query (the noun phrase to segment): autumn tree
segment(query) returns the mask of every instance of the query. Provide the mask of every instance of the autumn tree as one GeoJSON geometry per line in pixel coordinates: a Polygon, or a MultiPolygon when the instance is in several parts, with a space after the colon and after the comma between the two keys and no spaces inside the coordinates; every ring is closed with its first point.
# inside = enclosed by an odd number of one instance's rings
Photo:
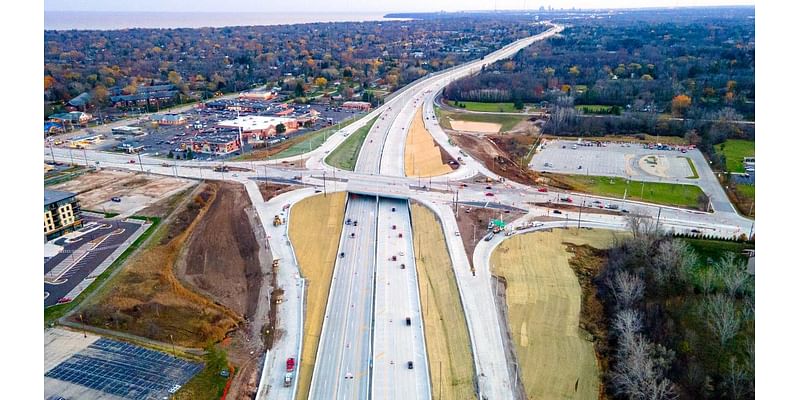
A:
{"type": "Polygon", "coordinates": [[[322,88],[326,87],[328,82],[326,78],[319,76],[321,77],[317,77],[314,81],[314,84],[319,87],[322,88]]]}
{"type": "Polygon", "coordinates": [[[692,101],[690,97],[684,94],[679,94],[672,99],[671,106],[672,114],[677,117],[683,117],[688,109],[691,105],[692,101]]]}

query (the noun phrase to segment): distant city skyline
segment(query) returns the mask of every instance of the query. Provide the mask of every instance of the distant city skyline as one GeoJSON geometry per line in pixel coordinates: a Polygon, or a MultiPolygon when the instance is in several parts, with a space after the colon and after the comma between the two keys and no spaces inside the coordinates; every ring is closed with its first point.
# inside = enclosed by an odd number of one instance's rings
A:
{"type": "Polygon", "coordinates": [[[274,12],[278,13],[297,12],[319,12],[365,13],[455,11],[486,10],[513,10],[526,9],[535,10],[542,6],[546,8],[621,8],[666,7],[719,6],[754,5],[752,0],[616,0],[612,2],[597,0],[542,1],[538,0],[456,0],[388,2],[377,2],[373,0],[302,0],[281,4],[278,10],[275,6],[277,2],[246,0],[230,0],[223,2],[212,0],[188,0],[173,1],[153,0],[140,0],[136,2],[109,2],[105,0],[45,0],[44,11],[74,11],[129,12],[274,12]]]}

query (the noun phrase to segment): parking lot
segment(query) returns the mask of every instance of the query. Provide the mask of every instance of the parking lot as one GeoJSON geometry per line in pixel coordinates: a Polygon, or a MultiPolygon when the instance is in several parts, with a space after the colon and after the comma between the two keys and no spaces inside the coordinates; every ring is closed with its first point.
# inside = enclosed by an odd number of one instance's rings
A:
{"type": "Polygon", "coordinates": [[[97,268],[104,269],[113,261],[114,255],[118,255],[132,243],[141,231],[134,237],[141,225],[136,223],[97,218],[86,215],[84,219],[84,227],[74,234],[57,239],[52,243],[62,247],[61,251],[52,257],[45,259],[44,266],[45,281],[44,286],[44,306],[48,307],[61,303],[71,301],[101,273],[97,268]]]}
{"type": "Polygon", "coordinates": [[[628,177],[635,180],[698,184],[697,178],[692,178],[694,174],[688,160],[704,160],[698,149],[684,149],[676,146],[659,149],[654,146],[650,148],[640,144],[606,143],[601,147],[595,144],[587,145],[587,141],[551,140],[546,142],[532,159],[529,165],[532,170],[568,174],[583,174],[587,175],[628,177]]]}
{"type": "MultiPolygon", "coordinates": [[[[285,106],[274,100],[211,100],[202,108],[194,108],[180,114],[185,119],[185,123],[174,125],[160,125],[148,120],[133,121],[129,126],[140,128],[144,134],[120,134],[106,135],[105,139],[86,147],[114,152],[123,143],[135,146],[143,146],[142,154],[166,157],[171,153],[176,157],[186,156],[180,151],[181,143],[201,142],[207,140],[229,141],[238,139],[238,131],[234,128],[222,128],[216,126],[220,121],[229,120],[247,116],[284,116],[290,118],[300,118],[314,110],[319,113],[315,122],[311,125],[286,134],[286,139],[338,123],[359,114],[353,111],[329,107],[324,104],[294,105],[285,106]]],[[[194,153],[194,158],[200,160],[222,160],[240,155],[240,150],[223,155],[217,155],[202,153],[194,153]]],[[[250,151],[254,145],[262,145],[261,140],[244,144],[243,152],[250,151]]]]}
{"type": "Polygon", "coordinates": [[[45,330],[44,395],[46,399],[64,398],[71,399],[167,399],[203,368],[201,363],[183,360],[172,355],[148,349],[131,344],[101,337],[56,328],[45,330]]]}

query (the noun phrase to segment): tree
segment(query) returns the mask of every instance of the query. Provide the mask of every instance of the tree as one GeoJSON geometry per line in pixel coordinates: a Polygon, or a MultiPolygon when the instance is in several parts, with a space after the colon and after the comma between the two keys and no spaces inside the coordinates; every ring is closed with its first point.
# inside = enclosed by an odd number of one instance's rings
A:
{"type": "Polygon", "coordinates": [[[714,268],[721,279],[729,296],[733,297],[742,292],[750,277],[746,270],[746,265],[743,263],[738,261],[735,255],[731,252],[727,253],[714,264],[714,268]]]}
{"type": "Polygon", "coordinates": [[[286,128],[284,124],[283,123],[279,123],[275,128],[276,128],[276,133],[282,134],[283,133],[286,131],[286,128]]]}
{"type": "Polygon", "coordinates": [[[303,97],[305,96],[305,92],[302,83],[303,82],[297,81],[294,91],[295,98],[296,97],[303,97]]]}
{"type": "Polygon", "coordinates": [[[167,78],[169,82],[176,86],[180,85],[182,81],[182,78],[179,72],[172,70],[174,71],[169,71],[168,76],[168,78],[167,78]]]}
{"type": "Polygon", "coordinates": [[[708,326],[712,333],[718,338],[720,346],[724,347],[726,343],[738,333],[741,322],[741,317],[737,313],[733,302],[730,297],[720,294],[716,294],[706,298],[704,306],[704,311],[708,326]]]}
{"type": "Polygon", "coordinates": [[[522,110],[524,107],[524,102],[520,99],[518,98],[514,100],[514,108],[518,110],[522,110]]]}
{"type": "Polygon", "coordinates": [[[631,307],[643,297],[645,286],[644,281],[638,276],[624,270],[616,273],[609,283],[612,294],[616,301],[617,307],[621,309],[626,309],[631,307]]]}
{"type": "Polygon", "coordinates": [[[109,92],[106,87],[102,85],[98,85],[93,89],[91,97],[96,104],[104,104],[108,101],[109,97],[109,92]]]}
{"type": "Polygon", "coordinates": [[[679,94],[672,99],[671,108],[672,114],[677,117],[683,117],[688,109],[691,105],[692,101],[690,97],[684,94],[679,94]]]}
{"type": "Polygon", "coordinates": [[[319,87],[322,88],[326,87],[328,82],[326,78],[319,76],[321,77],[317,77],[314,81],[314,84],[319,87]]]}

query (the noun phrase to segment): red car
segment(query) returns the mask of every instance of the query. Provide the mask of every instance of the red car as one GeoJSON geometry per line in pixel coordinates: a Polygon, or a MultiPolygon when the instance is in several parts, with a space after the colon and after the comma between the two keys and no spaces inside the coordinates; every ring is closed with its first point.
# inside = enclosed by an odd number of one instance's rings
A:
{"type": "Polygon", "coordinates": [[[564,202],[571,203],[573,202],[573,199],[570,197],[562,197],[560,200],[564,202]]]}
{"type": "Polygon", "coordinates": [[[538,188],[538,192],[542,192],[544,193],[548,192],[548,189],[545,187],[540,187],[542,188],[538,188]]]}
{"type": "Polygon", "coordinates": [[[130,162],[128,163],[135,164],[135,160],[132,159],[128,161],[130,162]]]}
{"type": "Polygon", "coordinates": [[[288,358],[286,362],[286,368],[287,372],[293,372],[295,367],[295,359],[293,358],[288,358]]]}
{"type": "Polygon", "coordinates": [[[488,192],[484,195],[491,197],[495,196],[494,195],[493,193],[489,192],[488,192]]]}

